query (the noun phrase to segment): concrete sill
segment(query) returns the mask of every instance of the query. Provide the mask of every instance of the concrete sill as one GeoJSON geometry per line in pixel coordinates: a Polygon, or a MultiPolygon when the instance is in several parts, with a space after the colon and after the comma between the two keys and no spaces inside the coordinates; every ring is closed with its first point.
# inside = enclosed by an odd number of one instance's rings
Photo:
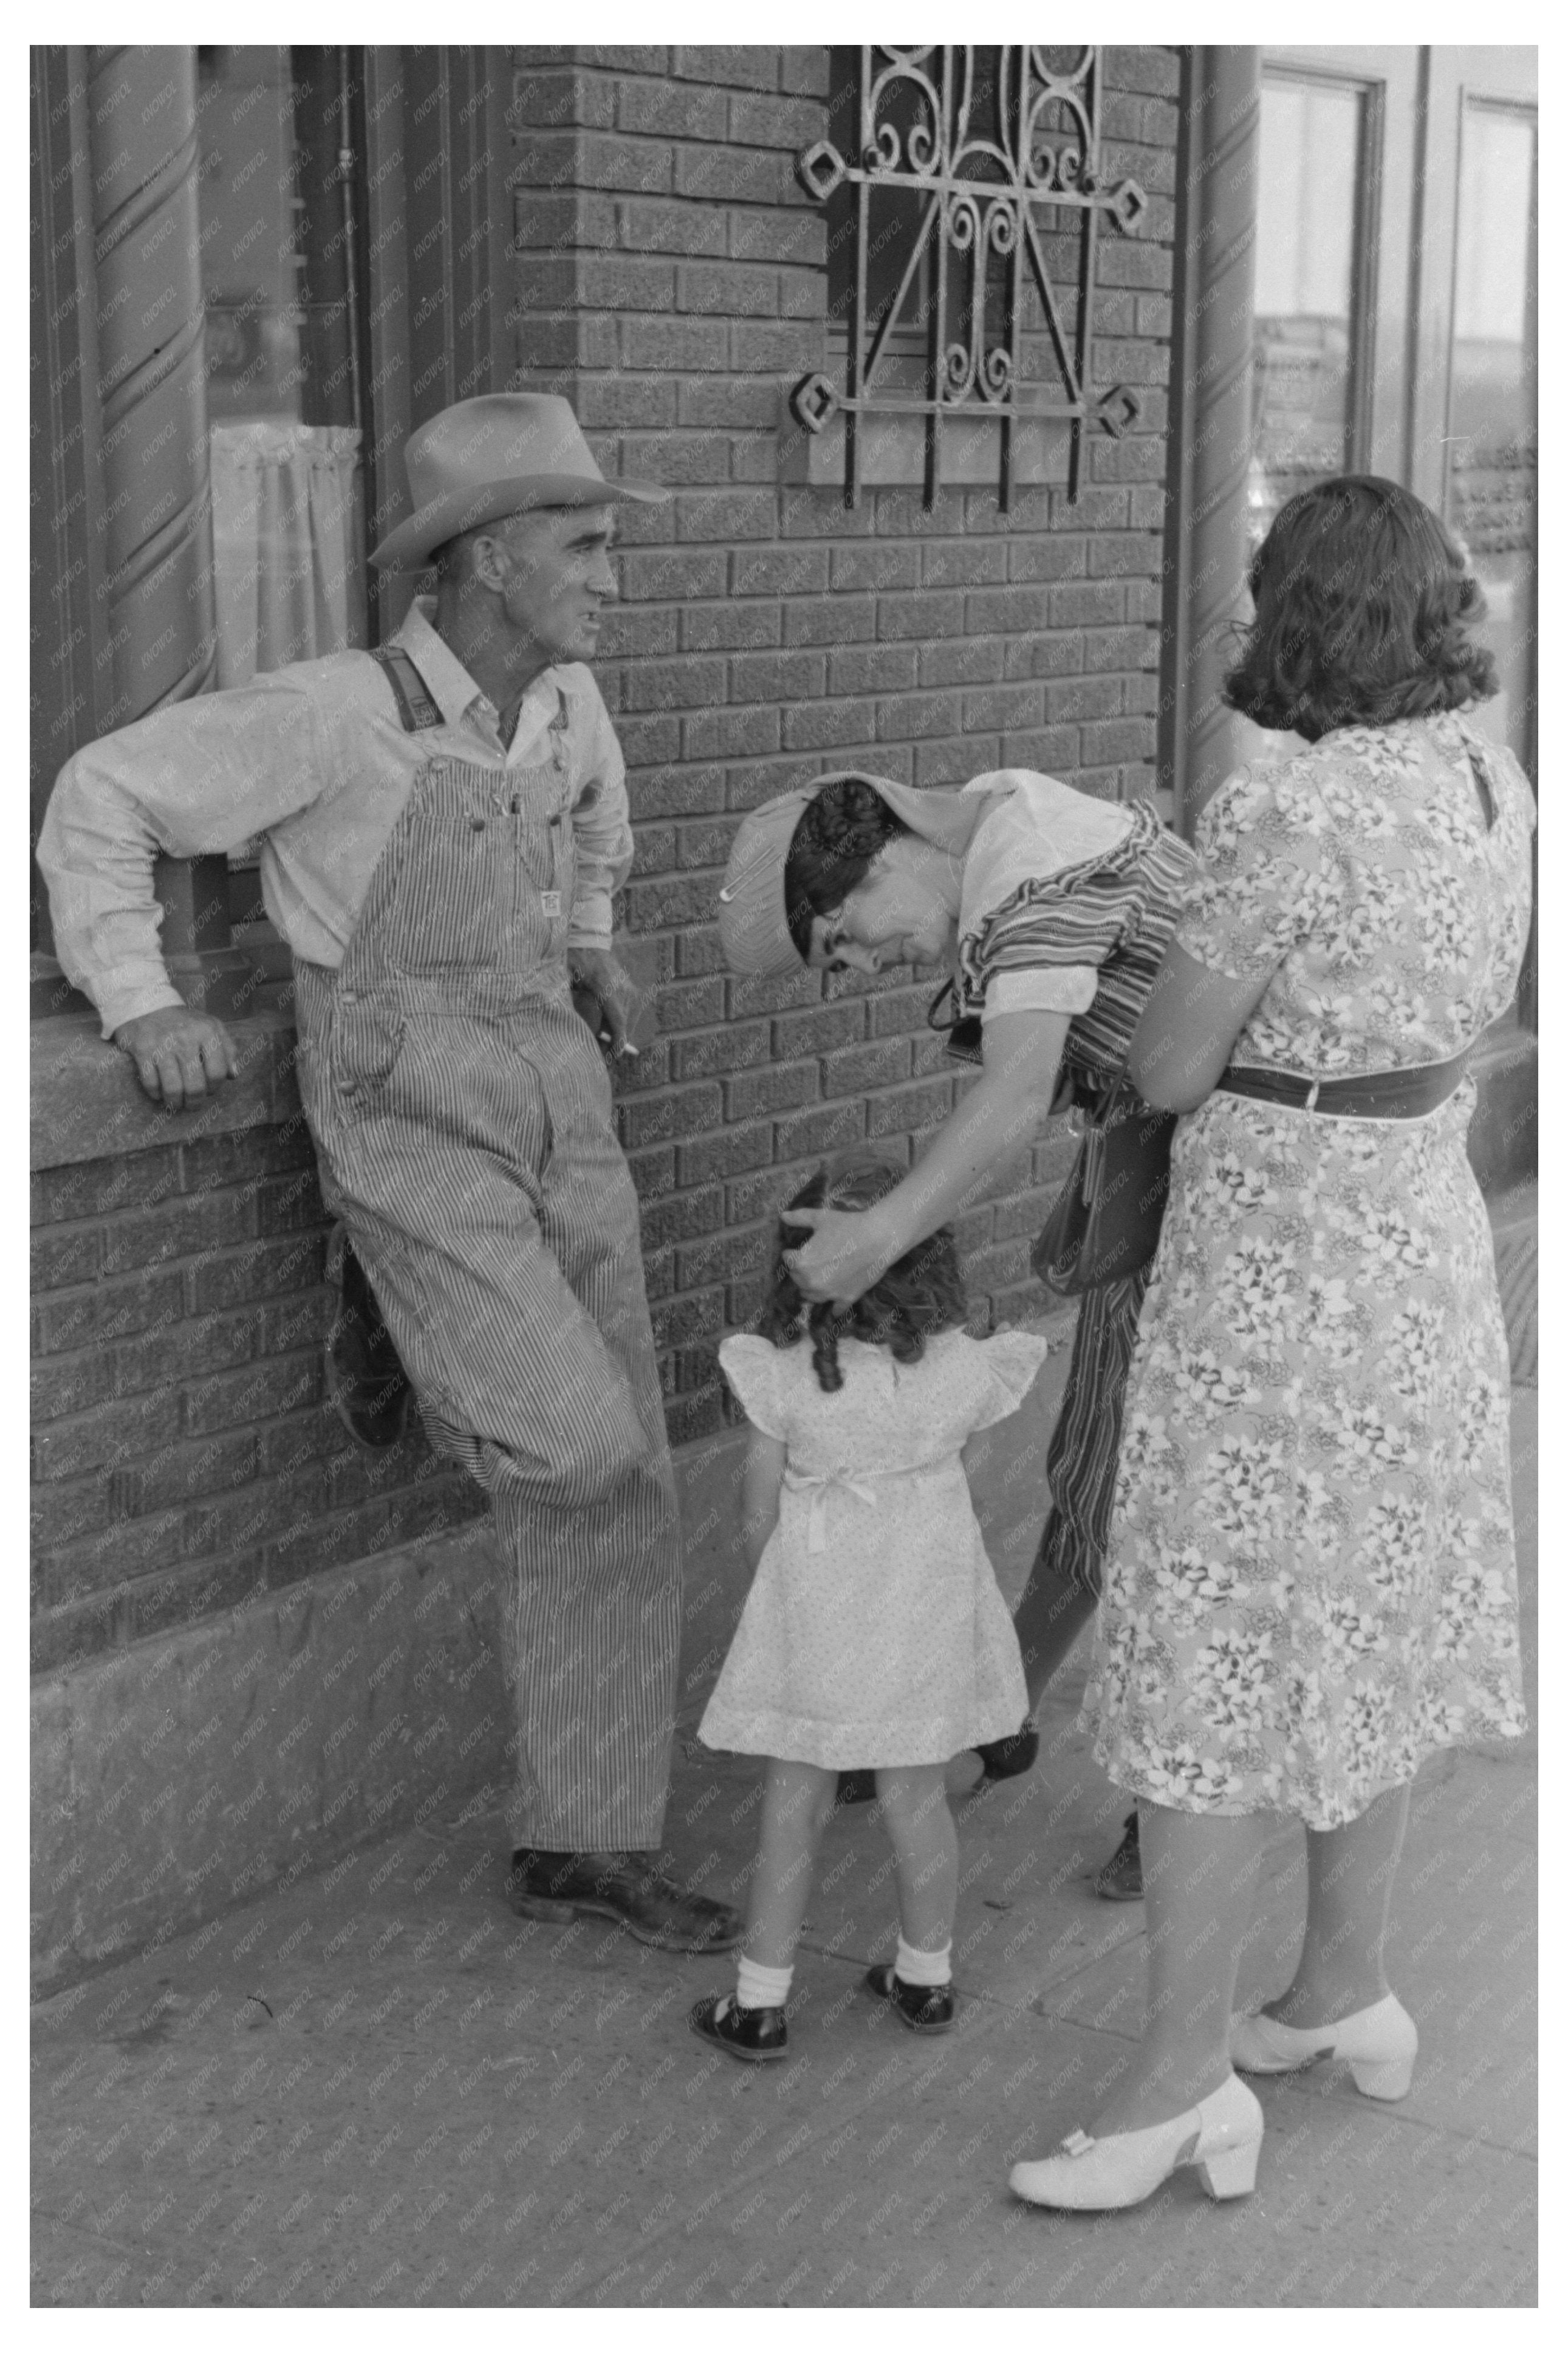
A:
{"type": "MultiPolygon", "coordinates": [[[[859,418],[858,440],[858,474],[862,487],[921,487],[926,475],[926,421],[924,417],[872,411],[859,418]]],[[[840,409],[815,434],[799,425],[788,405],[793,385],[781,385],[778,431],[779,480],[787,484],[845,492],[846,417],[840,409]]],[[[997,416],[968,406],[944,414],[942,421],[940,471],[942,488],[996,491],[1000,472],[1001,430],[997,416]]],[[[1018,419],[1013,429],[1011,472],[1015,485],[1066,484],[1069,470],[1071,422],[1037,416],[1018,419]]],[[[844,380],[841,364],[834,380],[844,380]]]]}
{"type": "Polygon", "coordinates": [[[29,1167],[36,1171],[195,1141],[206,1135],[281,1124],[301,1113],[294,1073],[295,1037],[292,1015],[275,1009],[228,1025],[239,1053],[240,1071],[198,1110],[173,1112],[144,1096],[128,1058],[100,1036],[97,1017],[47,1018],[31,1023],[29,1167]]]}

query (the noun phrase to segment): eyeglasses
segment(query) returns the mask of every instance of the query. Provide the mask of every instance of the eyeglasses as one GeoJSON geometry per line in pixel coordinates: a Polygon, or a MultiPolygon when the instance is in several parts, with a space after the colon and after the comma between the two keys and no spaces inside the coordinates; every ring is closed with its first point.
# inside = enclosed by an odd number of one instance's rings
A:
{"type": "Polygon", "coordinates": [[[816,918],[823,927],[819,945],[823,962],[821,968],[831,974],[842,974],[855,968],[838,952],[847,942],[857,944],[848,932],[844,920],[843,905],[816,918]]]}

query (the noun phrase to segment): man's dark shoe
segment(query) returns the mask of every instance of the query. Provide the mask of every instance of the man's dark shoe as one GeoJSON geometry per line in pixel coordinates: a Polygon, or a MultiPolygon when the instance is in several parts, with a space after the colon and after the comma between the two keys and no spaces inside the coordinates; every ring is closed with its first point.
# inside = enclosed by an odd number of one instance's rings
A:
{"type": "Polygon", "coordinates": [[[871,1803],[876,1798],[875,1771],[871,1768],[851,1768],[839,1771],[836,1790],[835,1804],[844,1806],[871,1803]]]}
{"type": "Polygon", "coordinates": [[[720,2016],[718,2008],[725,1997],[710,1995],[700,2000],[688,2015],[692,2032],[718,2045],[734,2058],[752,2063],[781,2060],[787,2056],[787,2024],[783,2007],[741,2008],[731,1995],[729,2007],[720,2016]]]}
{"type": "Polygon", "coordinates": [[[1093,1891],[1103,1899],[1115,1902],[1141,1901],[1143,1894],[1137,1810],[1125,1817],[1123,1837],[1116,1851],[1092,1879],[1093,1891]]]}
{"type": "Polygon", "coordinates": [[[952,2027],[955,2014],[955,1997],[951,1983],[939,1987],[912,1986],[899,1978],[892,1963],[873,1965],[862,1981],[868,1989],[888,2002],[902,2022],[917,2032],[931,2034],[945,2032],[952,2027]]]}
{"type": "Polygon", "coordinates": [[[621,1923],[639,1942],[668,1951],[710,1953],[727,1950],[740,1942],[744,1925],[742,1915],[728,1905],[680,1889],[659,1870],[651,1853],[624,1851],[547,1855],[518,1849],[506,1886],[513,1909],[524,1917],[561,1922],[589,1914],[621,1923]]]}
{"type": "Polygon", "coordinates": [[[364,1448],[381,1451],[398,1442],[405,1430],[412,1388],[364,1271],[342,1228],[336,1236],[337,1273],[340,1306],[326,1345],[327,1386],[337,1412],[351,1435],[364,1448]]]}
{"type": "Polygon", "coordinates": [[[981,1759],[984,1782],[997,1782],[1029,1772],[1037,1762],[1039,1750],[1039,1734],[1033,1722],[1026,1717],[1017,1732],[994,1740],[975,1744],[975,1752],[981,1759]]]}

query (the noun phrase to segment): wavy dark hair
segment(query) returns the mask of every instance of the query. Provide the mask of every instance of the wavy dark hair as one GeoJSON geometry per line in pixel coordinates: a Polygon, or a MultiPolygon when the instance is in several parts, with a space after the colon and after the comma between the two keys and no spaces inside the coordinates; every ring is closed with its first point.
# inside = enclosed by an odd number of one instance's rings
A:
{"type": "Polygon", "coordinates": [[[813,1345],[813,1363],[821,1388],[831,1394],[844,1386],[837,1345],[846,1336],[887,1347],[899,1364],[918,1363],[931,1336],[963,1325],[968,1311],[952,1227],[943,1226],[901,1258],[842,1315],[835,1315],[832,1302],[805,1303],[783,1252],[801,1246],[810,1238],[806,1227],[790,1224],[790,1209],[826,1207],[847,1211],[864,1210],[890,1193],[907,1173],[889,1161],[862,1159],[831,1177],[823,1167],[791,1199],[781,1217],[779,1247],[769,1297],[757,1326],[758,1334],[783,1350],[809,1335],[813,1345]]]}
{"type": "Polygon", "coordinates": [[[909,831],[865,777],[855,776],[837,779],[823,787],[805,806],[794,831],[785,860],[784,881],[786,922],[791,939],[803,963],[809,960],[813,918],[831,914],[863,880],[872,861],[888,841],[909,831]]]}
{"type": "Polygon", "coordinates": [[[1467,630],[1485,611],[1485,598],[1462,551],[1436,513],[1401,485],[1379,477],[1346,476],[1312,485],[1282,506],[1249,567],[1247,581],[1257,612],[1239,659],[1224,681],[1224,701],[1264,728],[1295,731],[1310,743],[1342,725],[1376,725],[1452,709],[1499,691],[1494,659],[1467,630]]]}

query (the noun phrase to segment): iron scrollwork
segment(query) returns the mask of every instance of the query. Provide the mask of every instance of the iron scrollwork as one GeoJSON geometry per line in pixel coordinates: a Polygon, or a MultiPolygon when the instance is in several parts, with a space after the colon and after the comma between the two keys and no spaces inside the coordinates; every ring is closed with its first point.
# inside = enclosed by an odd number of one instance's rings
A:
{"type": "Polygon", "coordinates": [[[1103,213],[1123,232],[1135,232],[1148,207],[1144,190],[1130,177],[1108,187],[1100,178],[1101,66],[1098,44],[1065,53],[1026,44],[982,52],[970,46],[879,46],[860,48],[857,151],[847,158],[826,138],[797,157],[796,173],[810,196],[825,205],[845,183],[852,191],[856,249],[845,390],[816,371],[795,385],[790,406],[804,430],[818,434],[838,410],[846,417],[846,504],[858,502],[858,420],[871,412],[924,418],[926,503],[940,485],[942,424],[958,414],[996,419],[1000,433],[1000,503],[1009,502],[1016,427],[1028,420],[1068,425],[1068,496],[1077,496],[1084,428],[1092,421],[1118,437],[1140,412],[1136,393],[1121,384],[1092,392],[1096,227],[1103,213]],[[887,196],[921,207],[896,292],[872,320],[868,264],[887,196]],[[1079,216],[1078,302],[1069,326],[1047,263],[1040,214],[1079,216]],[[895,330],[906,318],[912,291],[926,328],[921,386],[893,385],[885,370],[895,330]],[[1037,292],[1058,384],[1026,373],[1024,334],[1026,293],[1037,292]]]}

